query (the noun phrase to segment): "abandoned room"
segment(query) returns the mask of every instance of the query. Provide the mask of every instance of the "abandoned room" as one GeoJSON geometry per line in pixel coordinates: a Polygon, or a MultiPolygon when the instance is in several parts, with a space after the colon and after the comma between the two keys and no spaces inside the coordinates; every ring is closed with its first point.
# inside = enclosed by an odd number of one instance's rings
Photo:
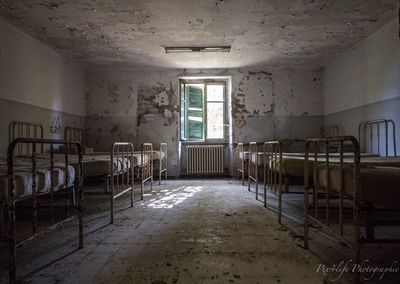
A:
{"type": "Polygon", "coordinates": [[[395,0],[131,0],[0,0],[0,283],[369,283],[400,283],[400,2],[395,0]]]}

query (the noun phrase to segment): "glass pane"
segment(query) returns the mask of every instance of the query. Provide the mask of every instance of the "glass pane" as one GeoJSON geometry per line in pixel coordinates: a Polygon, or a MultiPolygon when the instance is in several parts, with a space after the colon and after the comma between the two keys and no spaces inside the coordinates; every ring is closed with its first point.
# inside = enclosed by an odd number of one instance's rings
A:
{"type": "Polygon", "coordinates": [[[208,103],[207,106],[207,139],[223,139],[224,137],[224,131],[223,127],[224,119],[224,114],[223,103],[208,103]]]}
{"type": "Polygon", "coordinates": [[[207,100],[210,101],[223,101],[224,99],[224,85],[207,85],[207,100]]]}

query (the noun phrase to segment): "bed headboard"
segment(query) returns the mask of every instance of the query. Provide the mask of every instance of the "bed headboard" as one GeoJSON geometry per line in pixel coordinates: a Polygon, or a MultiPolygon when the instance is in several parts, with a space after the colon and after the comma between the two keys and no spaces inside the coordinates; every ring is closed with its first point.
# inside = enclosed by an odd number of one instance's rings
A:
{"type": "Polygon", "coordinates": [[[72,127],[66,126],[64,132],[64,140],[71,141],[75,141],[80,142],[83,147],[85,144],[85,130],[82,128],[72,127]]]}
{"type": "MultiPolygon", "coordinates": [[[[20,138],[33,138],[44,139],[44,127],[40,124],[26,122],[20,121],[12,121],[9,125],[9,143],[15,139],[20,138]]],[[[20,144],[16,147],[17,155],[30,155],[32,152],[31,144],[20,144]]],[[[42,153],[44,153],[43,144],[41,144],[40,151],[42,153]]]]}
{"type": "Polygon", "coordinates": [[[375,119],[377,120],[364,121],[359,124],[359,140],[361,152],[366,152],[368,146],[371,153],[373,152],[374,148],[374,141],[376,139],[378,153],[380,153],[381,147],[381,140],[382,140],[380,131],[383,125],[384,131],[384,138],[383,138],[385,145],[385,152],[386,156],[389,156],[389,136],[390,132],[388,127],[391,126],[392,132],[392,146],[394,156],[397,156],[396,141],[395,124],[393,120],[387,119],[375,119]],[[367,132],[370,135],[367,139],[367,132]],[[374,135],[376,137],[374,140],[374,135]]]}
{"type": "Polygon", "coordinates": [[[329,125],[331,126],[321,127],[321,133],[322,137],[335,137],[339,136],[339,127],[336,125],[329,125]]]}

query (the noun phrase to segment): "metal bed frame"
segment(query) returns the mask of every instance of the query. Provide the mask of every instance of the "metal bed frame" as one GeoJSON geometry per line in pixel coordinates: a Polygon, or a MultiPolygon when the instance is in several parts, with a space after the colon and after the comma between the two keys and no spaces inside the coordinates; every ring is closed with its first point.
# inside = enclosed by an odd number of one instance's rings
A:
{"type": "Polygon", "coordinates": [[[151,188],[150,191],[152,191],[153,185],[153,161],[152,157],[153,153],[153,147],[152,143],[143,143],[142,147],[141,156],[141,167],[140,165],[141,171],[141,190],[143,193],[144,189],[144,185],[146,181],[151,180],[150,184],[151,188]],[[146,161],[145,157],[148,157],[148,160],[146,161]]]}
{"type": "MultiPolygon", "coordinates": [[[[44,139],[44,129],[43,125],[39,124],[26,122],[22,121],[12,121],[9,125],[9,130],[8,128],[9,136],[9,143],[18,138],[31,138],[44,139]]],[[[27,154],[28,156],[32,150],[30,144],[19,144],[17,148],[17,155],[19,156],[27,154]]],[[[44,153],[43,145],[40,145],[40,153],[44,153]]]]}
{"type": "MultiPolygon", "coordinates": [[[[356,138],[352,136],[343,136],[341,137],[307,139],[305,146],[304,190],[304,247],[309,249],[309,220],[311,220],[324,228],[337,238],[352,248],[353,252],[353,263],[356,264],[360,263],[360,196],[360,146],[356,138]],[[352,208],[354,229],[352,242],[345,238],[343,232],[343,212],[344,208],[343,203],[345,197],[344,182],[344,175],[343,148],[345,143],[352,143],[354,156],[353,171],[353,181],[354,191],[352,199],[352,208]],[[310,207],[308,197],[310,186],[309,160],[310,146],[313,143],[315,154],[317,154],[318,145],[324,145],[326,150],[325,159],[327,186],[325,189],[325,222],[320,221],[318,218],[319,209],[318,200],[319,187],[318,182],[318,168],[317,166],[318,162],[314,159],[314,185],[312,193],[312,201],[314,210],[313,215],[309,214],[310,207]],[[330,227],[330,168],[330,161],[329,148],[330,144],[339,144],[339,150],[340,154],[339,159],[340,175],[339,208],[339,233],[330,227]]],[[[353,281],[358,282],[360,276],[357,271],[354,275],[353,281]]]]}
{"type": "Polygon", "coordinates": [[[50,194],[50,211],[52,222],[54,219],[54,206],[53,202],[54,196],[54,183],[53,179],[54,165],[54,145],[63,145],[69,147],[73,145],[76,147],[79,159],[78,173],[76,175],[75,186],[78,190],[79,202],[77,207],[79,224],[79,248],[83,248],[83,189],[82,162],[82,145],[78,142],[74,142],[62,140],[30,138],[17,138],[9,144],[7,155],[8,194],[7,204],[9,216],[9,279],[10,283],[16,283],[17,279],[16,270],[16,254],[17,248],[21,247],[32,241],[41,237],[51,231],[55,230],[63,224],[77,218],[74,216],[69,216],[68,188],[69,180],[68,168],[69,162],[69,154],[65,152],[65,167],[66,169],[64,186],[66,199],[65,204],[65,211],[66,219],[60,222],[56,223],[49,227],[45,231],[37,232],[38,201],[37,198],[42,195],[50,194]],[[32,236],[27,239],[17,243],[16,236],[16,201],[23,200],[15,198],[14,153],[16,148],[17,150],[21,144],[31,144],[32,177],[33,181],[32,188],[32,236]],[[38,144],[42,149],[44,144],[50,146],[50,165],[51,183],[50,192],[42,193],[37,192],[36,186],[37,164],[37,148],[38,144]]]}
{"type": "MultiPolygon", "coordinates": [[[[310,139],[306,140],[304,186],[305,186],[304,197],[304,212],[305,216],[304,245],[308,249],[309,235],[309,220],[310,220],[320,225],[338,239],[352,248],[353,254],[353,264],[360,264],[361,243],[399,243],[400,239],[375,239],[375,226],[383,225],[384,226],[400,224],[398,220],[384,220],[380,221],[374,220],[374,210],[386,211],[386,208],[375,209],[372,203],[364,201],[360,198],[361,186],[361,177],[360,170],[361,166],[360,159],[360,145],[356,138],[352,136],[341,136],[343,137],[310,139]],[[340,189],[338,193],[334,191],[335,195],[331,197],[330,157],[328,150],[325,154],[325,160],[322,166],[326,166],[326,186],[324,191],[325,201],[325,221],[318,220],[319,210],[319,196],[321,187],[318,182],[318,172],[317,161],[314,160],[314,184],[312,194],[312,207],[309,206],[308,194],[311,187],[309,180],[309,162],[308,164],[310,145],[314,144],[316,150],[319,144],[324,144],[327,150],[330,144],[339,144],[339,151],[340,189]],[[352,166],[353,174],[353,185],[354,190],[352,196],[345,194],[343,150],[345,143],[350,143],[353,148],[354,158],[352,166]],[[353,240],[351,241],[344,237],[343,222],[344,217],[342,212],[346,209],[351,209],[353,217],[353,240]],[[339,210],[339,225],[338,231],[331,228],[330,209],[334,208],[339,210]],[[365,238],[361,238],[361,234],[360,213],[361,209],[366,209],[365,238]],[[345,208],[343,203],[344,199],[348,199],[352,200],[352,208],[345,208]],[[339,207],[330,206],[330,198],[338,199],[339,203],[339,207]]],[[[360,275],[357,271],[353,276],[353,281],[357,283],[360,281],[360,275]]],[[[393,211],[399,209],[389,209],[393,211]]]]}
{"type": "Polygon", "coordinates": [[[331,126],[322,127],[321,129],[321,133],[322,137],[335,137],[339,136],[339,127],[336,125],[329,125],[331,126]]]}
{"type": "Polygon", "coordinates": [[[167,148],[167,143],[160,143],[160,150],[159,148],[160,153],[159,168],[159,185],[161,185],[162,173],[165,172],[165,180],[167,180],[167,167],[168,163],[167,154],[168,146],[167,148]],[[161,154],[164,154],[164,158],[162,158],[163,155],[161,154]]]}
{"type": "Polygon", "coordinates": [[[373,138],[374,126],[376,126],[376,135],[377,140],[378,154],[380,154],[380,133],[381,125],[384,125],[385,135],[385,150],[386,156],[389,156],[389,125],[393,126],[392,127],[392,139],[394,152],[394,156],[397,156],[396,141],[396,137],[395,124],[393,120],[389,119],[375,119],[377,120],[364,121],[359,124],[358,132],[358,136],[360,145],[360,149],[366,152],[367,144],[367,130],[369,130],[369,136],[370,148],[371,154],[373,151],[373,138]]]}
{"type": "Polygon", "coordinates": [[[77,141],[81,143],[84,148],[85,146],[85,129],[76,127],[72,127],[68,126],[64,128],[64,140],[71,141],[77,141]]]}
{"type": "Polygon", "coordinates": [[[268,209],[267,202],[267,187],[270,187],[271,191],[278,195],[278,223],[281,224],[282,210],[283,179],[282,160],[282,141],[269,141],[264,143],[264,171],[263,169],[264,177],[264,207],[268,209]],[[279,174],[277,167],[276,159],[279,159],[279,174]],[[279,182],[279,188],[277,188],[277,182],[279,182]]]}
{"type": "Polygon", "coordinates": [[[237,166],[238,177],[239,179],[241,174],[242,185],[245,185],[244,181],[245,179],[245,162],[244,143],[238,143],[237,146],[237,161],[238,165],[237,166]],[[240,156],[241,155],[243,156],[240,156]]]}
{"type": "MultiPolygon", "coordinates": [[[[130,206],[133,207],[134,193],[134,161],[133,157],[134,151],[134,147],[132,143],[124,142],[117,142],[112,145],[111,151],[111,167],[109,176],[111,180],[110,204],[110,223],[112,224],[114,221],[114,200],[128,192],[130,192],[130,206]],[[124,162],[126,160],[127,164],[127,168],[117,167],[117,171],[115,171],[114,166],[114,158],[116,158],[118,162],[121,157],[124,162]]],[[[143,201],[143,188],[141,194],[141,198],[143,201]]]]}
{"type": "Polygon", "coordinates": [[[257,142],[250,142],[249,145],[248,169],[248,191],[250,191],[251,184],[251,180],[255,182],[256,192],[256,198],[258,201],[258,157],[257,142]]]}

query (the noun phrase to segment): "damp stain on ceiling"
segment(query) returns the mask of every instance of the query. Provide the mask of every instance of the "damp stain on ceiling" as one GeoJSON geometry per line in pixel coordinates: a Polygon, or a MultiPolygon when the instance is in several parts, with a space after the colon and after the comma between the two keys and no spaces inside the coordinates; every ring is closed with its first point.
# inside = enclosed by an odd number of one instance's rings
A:
{"type": "Polygon", "coordinates": [[[37,38],[55,48],[68,57],[81,61],[84,65],[100,67],[105,66],[151,66],[160,68],[230,68],[263,65],[275,65],[320,64],[335,54],[349,48],[395,17],[397,13],[397,0],[235,0],[62,0],[0,0],[0,16],[37,38]],[[231,45],[231,53],[192,53],[166,54],[164,46],[226,46],[231,45]]]}

